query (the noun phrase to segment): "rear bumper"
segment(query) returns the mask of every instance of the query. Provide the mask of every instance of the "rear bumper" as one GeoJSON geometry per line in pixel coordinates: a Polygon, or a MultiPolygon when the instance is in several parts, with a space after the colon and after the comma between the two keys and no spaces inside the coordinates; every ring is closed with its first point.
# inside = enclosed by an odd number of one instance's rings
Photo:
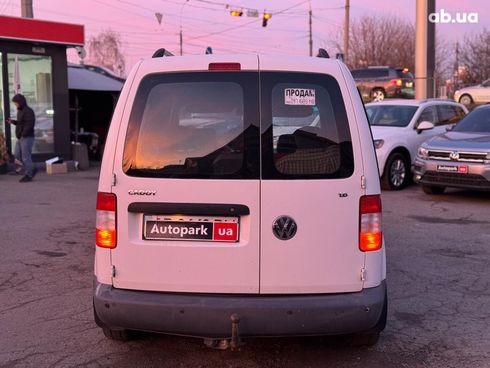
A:
{"type": "Polygon", "coordinates": [[[347,334],[367,331],[373,328],[381,317],[386,295],[386,283],[384,280],[378,287],[370,288],[354,293],[307,295],[272,295],[188,294],[139,291],[116,289],[110,285],[95,283],[94,307],[98,324],[114,329],[126,329],[147,331],[189,336],[213,338],[229,338],[231,334],[231,315],[236,313],[240,317],[239,332],[241,336],[291,336],[347,334]]]}

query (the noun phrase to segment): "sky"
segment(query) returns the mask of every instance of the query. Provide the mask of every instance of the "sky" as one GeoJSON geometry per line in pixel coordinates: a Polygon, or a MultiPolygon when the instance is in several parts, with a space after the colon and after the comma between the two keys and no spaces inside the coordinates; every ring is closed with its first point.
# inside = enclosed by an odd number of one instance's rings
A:
{"type": "MultiPolygon", "coordinates": [[[[345,0],[232,0],[137,0],[85,0],[81,1],[51,0],[34,0],[34,18],[81,24],[85,26],[86,40],[104,30],[111,29],[118,32],[121,36],[127,71],[140,59],[150,57],[157,48],[164,47],[175,54],[179,54],[179,31],[182,24],[184,54],[202,54],[207,46],[211,46],[215,53],[249,53],[253,52],[283,54],[308,55],[308,8],[311,1],[312,15],[313,50],[324,47],[333,54],[338,50],[332,50],[335,40],[340,40],[343,30],[345,0]],[[267,27],[263,28],[261,16],[264,11],[273,13],[267,27]],[[258,9],[259,18],[246,17],[247,9],[258,9]],[[243,9],[243,17],[231,17],[229,11],[243,9]],[[155,12],[163,15],[161,25],[157,20],[155,12]]],[[[486,28],[490,30],[490,0],[436,0],[436,12],[442,9],[455,17],[457,13],[478,13],[478,23],[457,24],[438,24],[435,31],[452,47],[456,41],[462,42],[465,37],[486,28]]],[[[350,15],[351,21],[366,15],[399,17],[415,24],[415,0],[350,0],[350,15]]],[[[20,16],[20,0],[0,0],[0,14],[20,16]]],[[[74,50],[68,50],[69,61],[75,62],[79,60],[74,50]]]]}

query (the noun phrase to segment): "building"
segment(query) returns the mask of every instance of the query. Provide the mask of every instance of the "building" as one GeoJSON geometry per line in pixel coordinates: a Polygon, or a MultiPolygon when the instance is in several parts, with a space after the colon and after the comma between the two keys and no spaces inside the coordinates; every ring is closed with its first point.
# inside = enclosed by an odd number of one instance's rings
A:
{"type": "Polygon", "coordinates": [[[16,114],[15,106],[11,102],[13,96],[17,93],[21,93],[26,96],[29,104],[36,113],[36,120],[35,141],[33,149],[33,157],[36,162],[57,155],[67,158],[71,158],[71,141],[67,62],[66,47],[84,46],[84,29],[83,25],[70,24],[24,18],[0,16],[0,133],[5,136],[8,151],[12,152],[16,139],[13,128],[4,121],[9,117],[15,118],[16,114]]]}
{"type": "Polygon", "coordinates": [[[68,78],[70,117],[70,129],[72,133],[71,140],[87,144],[89,153],[90,159],[95,160],[100,159],[104,148],[107,134],[114,109],[121,90],[123,86],[124,79],[116,76],[110,71],[98,66],[88,65],[84,65],[68,64],[68,78]]]}

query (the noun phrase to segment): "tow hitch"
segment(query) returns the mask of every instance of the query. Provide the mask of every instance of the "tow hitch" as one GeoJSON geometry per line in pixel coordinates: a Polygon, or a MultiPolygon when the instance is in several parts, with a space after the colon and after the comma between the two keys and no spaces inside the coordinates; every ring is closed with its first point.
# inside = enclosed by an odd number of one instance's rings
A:
{"type": "Polygon", "coordinates": [[[231,338],[227,339],[219,339],[205,338],[204,343],[207,347],[220,350],[226,350],[229,348],[233,351],[237,351],[242,344],[240,340],[239,333],[239,327],[240,319],[238,315],[234,313],[230,316],[231,324],[231,338]]]}

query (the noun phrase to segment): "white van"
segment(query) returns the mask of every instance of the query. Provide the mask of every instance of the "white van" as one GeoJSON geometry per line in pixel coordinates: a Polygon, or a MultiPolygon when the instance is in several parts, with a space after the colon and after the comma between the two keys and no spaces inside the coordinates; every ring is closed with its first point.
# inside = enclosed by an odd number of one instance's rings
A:
{"type": "Polygon", "coordinates": [[[387,308],[385,254],[381,224],[380,184],[373,142],[363,105],[352,77],[345,65],[336,59],[250,55],[237,56],[203,55],[179,57],[159,57],[139,62],[132,70],[123,88],[112,120],[102,163],[97,201],[94,308],[96,322],[109,338],[125,340],[133,330],[200,337],[209,341],[231,341],[236,346],[239,337],[349,334],[363,344],[374,344],[385,325],[387,308]]]}

